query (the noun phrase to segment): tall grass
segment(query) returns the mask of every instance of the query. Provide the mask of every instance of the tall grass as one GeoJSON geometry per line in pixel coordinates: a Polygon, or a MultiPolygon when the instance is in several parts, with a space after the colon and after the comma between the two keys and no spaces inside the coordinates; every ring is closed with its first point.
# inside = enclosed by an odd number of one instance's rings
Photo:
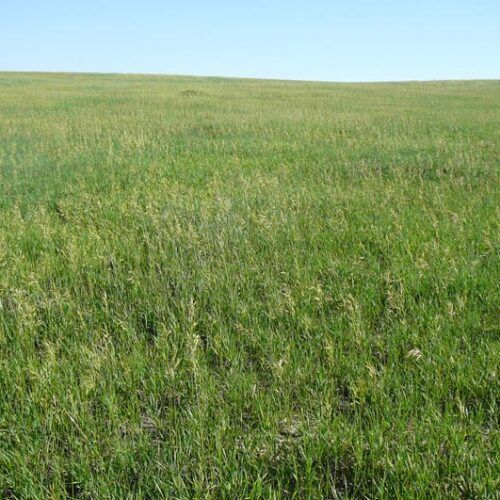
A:
{"type": "Polygon", "coordinates": [[[90,498],[321,498],[494,498],[498,492],[499,224],[500,83],[482,82],[358,85],[143,76],[10,74],[0,74],[0,496],[19,498],[73,497],[90,498]]]}

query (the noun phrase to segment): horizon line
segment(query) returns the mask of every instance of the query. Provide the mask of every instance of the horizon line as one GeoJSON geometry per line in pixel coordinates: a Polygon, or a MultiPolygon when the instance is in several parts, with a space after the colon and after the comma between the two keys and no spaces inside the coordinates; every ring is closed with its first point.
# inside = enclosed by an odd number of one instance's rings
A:
{"type": "Polygon", "coordinates": [[[493,82],[500,81],[500,77],[490,78],[459,78],[413,79],[391,80],[341,80],[303,79],[268,77],[236,76],[214,75],[190,74],[153,73],[145,72],[117,72],[95,71],[76,71],[54,70],[6,70],[0,69],[0,74],[4,73],[48,75],[87,75],[120,76],[146,76],[170,78],[198,78],[217,79],[246,80],[270,82],[311,83],[340,84],[389,84],[418,83],[449,83],[472,82],[493,82]]]}

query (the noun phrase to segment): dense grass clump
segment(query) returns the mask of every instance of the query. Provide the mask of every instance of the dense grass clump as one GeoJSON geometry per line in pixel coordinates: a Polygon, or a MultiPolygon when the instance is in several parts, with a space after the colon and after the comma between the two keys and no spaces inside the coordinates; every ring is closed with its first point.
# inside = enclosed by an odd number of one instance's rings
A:
{"type": "Polygon", "coordinates": [[[338,498],[493,498],[498,491],[499,235],[500,82],[354,85],[148,76],[0,74],[0,497],[155,498],[338,498]]]}

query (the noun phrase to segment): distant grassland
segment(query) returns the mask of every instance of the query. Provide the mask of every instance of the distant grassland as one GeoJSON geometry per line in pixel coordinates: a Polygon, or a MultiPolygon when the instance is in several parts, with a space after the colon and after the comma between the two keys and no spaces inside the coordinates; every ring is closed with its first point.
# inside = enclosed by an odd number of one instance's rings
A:
{"type": "Polygon", "coordinates": [[[0,73],[0,496],[16,498],[373,498],[499,498],[499,333],[500,81],[353,85],[176,77],[0,73]]]}

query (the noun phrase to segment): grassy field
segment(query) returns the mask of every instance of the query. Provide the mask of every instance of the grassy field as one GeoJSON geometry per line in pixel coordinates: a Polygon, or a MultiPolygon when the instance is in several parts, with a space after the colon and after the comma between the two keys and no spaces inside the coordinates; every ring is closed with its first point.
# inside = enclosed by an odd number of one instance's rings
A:
{"type": "Polygon", "coordinates": [[[498,498],[499,415],[500,81],[391,84],[333,84],[176,77],[0,73],[0,496],[15,498],[437,498],[498,498]]]}

